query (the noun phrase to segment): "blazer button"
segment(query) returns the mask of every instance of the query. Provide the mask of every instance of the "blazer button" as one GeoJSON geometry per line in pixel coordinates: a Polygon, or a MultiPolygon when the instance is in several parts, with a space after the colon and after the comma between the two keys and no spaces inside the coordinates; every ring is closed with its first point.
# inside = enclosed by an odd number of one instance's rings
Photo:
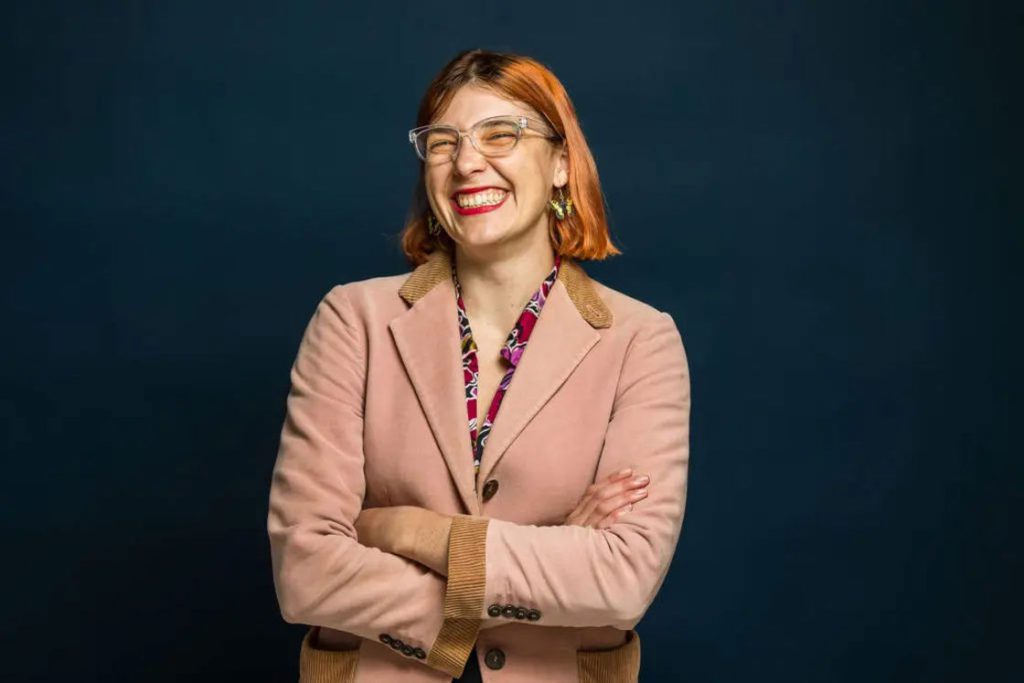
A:
{"type": "Polygon", "coordinates": [[[392,639],[390,645],[392,649],[397,650],[401,650],[404,644],[400,639],[392,639]]]}
{"type": "Polygon", "coordinates": [[[501,669],[504,666],[506,657],[504,652],[500,649],[495,648],[488,651],[485,656],[485,663],[490,669],[495,670],[501,669]]]}
{"type": "Polygon", "coordinates": [[[513,618],[516,613],[516,607],[513,605],[506,605],[502,610],[502,614],[504,617],[513,618]]]}
{"type": "Polygon", "coordinates": [[[499,488],[499,482],[492,478],[485,483],[482,491],[483,497],[483,501],[486,502],[490,500],[495,495],[499,488]]]}
{"type": "Polygon", "coordinates": [[[516,610],[515,617],[517,620],[521,620],[526,619],[528,615],[528,611],[524,608],[521,607],[516,610]]]}
{"type": "Polygon", "coordinates": [[[379,637],[380,641],[388,645],[390,645],[392,641],[392,637],[386,633],[382,633],[379,637]]]}
{"type": "Polygon", "coordinates": [[[421,648],[415,648],[414,653],[413,653],[415,657],[422,660],[426,658],[426,652],[421,648]]]}
{"type": "Polygon", "coordinates": [[[527,619],[534,622],[539,620],[541,617],[540,611],[533,609],[535,610],[529,610],[527,614],[527,619]]]}
{"type": "Polygon", "coordinates": [[[404,644],[401,649],[402,653],[407,656],[411,656],[415,653],[415,648],[407,644],[404,644]]]}
{"type": "Polygon", "coordinates": [[[500,617],[502,613],[502,607],[497,604],[493,604],[488,607],[488,615],[495,618],[500,617]]]}

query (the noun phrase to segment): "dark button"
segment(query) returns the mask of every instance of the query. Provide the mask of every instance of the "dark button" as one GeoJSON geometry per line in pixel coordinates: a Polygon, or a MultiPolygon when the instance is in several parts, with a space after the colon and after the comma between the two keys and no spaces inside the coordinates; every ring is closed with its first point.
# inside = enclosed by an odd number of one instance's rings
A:
{"type": "Polygon", "coordinates": [[[397,650],[401,650],[404,644],[400,639],[392,639],[392,641],[390,644],[391,648],[397,650]]]}
{"type": "Polygon", "coordinates": [[[386,633],[382,633],[379,637],[380,641],[386,644],[390,645],[392,641],[392,639],[390,635],[386,633]]]}
{"type": "Polygon", "coordinates": [[[485,656],[485,663],[490,669],[497,670],[503,668],[505,661],[505,654],[502,650],[494,648],[488,651],[485,656]]]}
{"type": "Polygon", "coordinates": [[[512,605],[506,605],[502,610],[502,615],[509,618],[514,618],[516,611],[516,606],[512,605]]]}
{"type": "Polygon", "coordinates": [[[402,646],[401,650],[404,655],[408,656],[412,656],[416,649],[411,646],[406,644],[402,646]]]}
{"type": "Polygon", "coordinates": [[[525,619],[528,615],[528,611],[524,608],[521,607],[516,610],[515,617],[517,620],[521,620],[525,619]]]}
{"type": "Polygon", "coordinates": [[[501,616],[502,612],[502,607],[497,604],[493,604],[488,607],[488,615],[492,617],[497,617],[501,616]]]}
{"type": "Polygon", "coordinates": [[[487,502],[495,495],[499,488],[499,481],[492,479],[487,481],[484,485],[482,493],[483,493],[483,501],[487,502]]]}
{"type": "Polygon", "coordinates": [[[541,617],[541,613],[537,610],[529,610],[527,614],[527,619],[530,621],[538,621],[541,617]]]}
{"type": "Polygon", "coordinates": [[[415,648],[414,653],[415,657],[421,659],[425,659],[427,655],[425,651],[421,648],[415,648]]]}

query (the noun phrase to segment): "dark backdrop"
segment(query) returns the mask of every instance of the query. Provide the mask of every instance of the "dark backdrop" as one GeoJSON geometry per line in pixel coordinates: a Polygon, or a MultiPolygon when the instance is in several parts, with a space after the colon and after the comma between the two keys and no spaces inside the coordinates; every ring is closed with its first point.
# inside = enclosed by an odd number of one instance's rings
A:
{"type": "Polygon", "coordinates": [[[532,54],[556,71],[574,99],[601,171],[620,257],[588,267],[593,277],[673,314],[690,354],[693,395],[691,484],[684,530],[670,576],[642,625],[645,681],[807,681],[1006,680],[1020,628],[1009,587],[1021,577],[1020,532],[1012,533],[1022,469],[1010,417],[1020,411],[1018,316],[1021,200],[1010,176],[1018,162],[1022,11],[983,2],[689,2],[609,8],[588,4],[451,4],[429,9],[385,3],[27,2],[4,4],[2,109],[3,343],[3,680],[45,681],[295,680],[301,627],[283,623],[274,598],[265,525],[267,497],[292,362],[306,321],[333,284],[407,270],[396,243],[418,164],[404,136],[430,77],[461,48],[482,47],[532,54]]]}

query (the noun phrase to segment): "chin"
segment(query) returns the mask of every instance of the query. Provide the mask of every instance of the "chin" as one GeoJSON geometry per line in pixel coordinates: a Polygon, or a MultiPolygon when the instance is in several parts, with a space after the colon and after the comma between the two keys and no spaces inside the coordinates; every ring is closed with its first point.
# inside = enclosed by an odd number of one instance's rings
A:
{"type": "Polygon", "coordinates": [[[480,224],[467,226],[463,225],[462,234],[463,240],[467,245],[482,246],[504,242],[514,235],[514,231],[507,226],[503,225],[480,222],[480,224]]]}

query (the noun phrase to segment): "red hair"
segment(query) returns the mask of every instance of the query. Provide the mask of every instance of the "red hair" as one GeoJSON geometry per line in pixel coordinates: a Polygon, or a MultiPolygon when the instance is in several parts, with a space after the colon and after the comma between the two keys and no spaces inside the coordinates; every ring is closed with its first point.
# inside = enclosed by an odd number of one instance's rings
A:
{"type": "MultiPolygon", "coordinates": [[[[550,235],[553,248],[562,255],[581,260],[600,260],[623,253],[611,243],[607,222],[604,199],[595,162],[584,137],[573,105],[563,85],[547,67],[528,57],[512,54],[491,52],[477,49],[462,52],[446,65],[430,84],[420,103],[416,126],[427,125],[449,104],[458,89],[471,84],[490,89],[500,96],[525,103],[546,119],[566,145],[569,166],[568,181],[564,190],[573,201],[574,215],[562,221],[551,221],[550,235]]],[[[401,247],[413,267],[423,263],[438,247],[451,252],[455,245],[445,231],[433,238],[427,231],[427,219],[430,209],[425,190],[422,164],[405,226],[400,235],[401,247]]]]}

